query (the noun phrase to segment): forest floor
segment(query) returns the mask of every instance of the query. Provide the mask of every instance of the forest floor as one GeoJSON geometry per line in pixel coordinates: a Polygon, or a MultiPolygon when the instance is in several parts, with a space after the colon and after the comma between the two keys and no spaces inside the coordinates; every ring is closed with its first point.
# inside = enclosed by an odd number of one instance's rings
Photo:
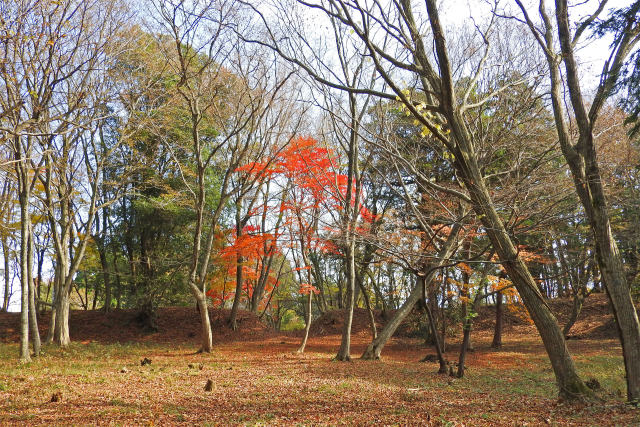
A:
{"type": "MultiPolygon", "coordinates": [[[[438,364],[417,362],[433,350],[418,338],[396,337],[384,348],[382,361],[365,361],[357,359],[370,339],[366,328],[357,327],[352,342],[352,363],[332,361],[341,337],[326,325],[338,326],[334,320],[319,319],[304,355],[295,354],[301,338],[296,333],[280,334],[263,326],[249,313],[244,313],[240,331],[234,332],[216,324],[223,321],[225,311],[213,311],[216,347],[211,354],[197,354],[197,315],[193,308],[162,309],[158,321],[160,332],[146,335],[136,332],[124,313],[72,312],[71,336],[75,341],[66,349],[47,346],[42,356],[23,366],[17,363],[18,346],[16,342],[17,314],[0,314],[0,425],[346,425],[521,426],[528,425],[589,426],[640,425],[640,411],[624,404],[624,370],[618,342],[610,332],[610,314],[606,312],[606,301],[593,299],[576,326],[577,335],[567,342],[584,379],[596,378],[603,388],[598,392],[601,402],[572,404],[558,401],[551,367],[533,327],[524,322],[507,322],[501,350],[490,349],[492,320],[480,318],[473,339],[475,351],[468,355],[467,373],[463,380],[436,374],[438,364]],[[211,392],[203,390],[208,379],[214,383],[211,392]],[[141,367],[141,358],[149,358],[152,363],[141,367]],[[51,403],[53,395],[59,393],[60,401],[51,403]]],[[[448,359],[457,360],[457,337],[449,339],[448,359]]]]}

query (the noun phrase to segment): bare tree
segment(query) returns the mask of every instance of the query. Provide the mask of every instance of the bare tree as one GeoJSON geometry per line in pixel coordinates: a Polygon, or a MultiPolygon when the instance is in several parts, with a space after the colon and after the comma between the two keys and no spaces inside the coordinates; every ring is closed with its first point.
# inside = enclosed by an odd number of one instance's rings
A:
{"type": "MultiPolygon", "coordinates": [[[[353,31],[353,41],[362,44],[375,70],[389,88],[389,92],[374,88],[350,88],[326,69],[318,69],[300,54],[314,50],[309,40],[299,43],[298,27],[284,34],[267,20],[266,15],[255,9],[270,32],[269,45],[284,57],[297,64],[320,82],[336,88],[356,93],[366,93],[393,100],[397,98],[407,112],[452,155],[452,163],[466,191],[476,214],[481,221],[502,264],[516,287],[534,322],[543,341],[555,374],[560,395],[569,399],[582,398],[592,394],[579,377],[557,321],[549,309],[532,276],[521,257],[493,201],[478,163],[477,148],[465,118],[466,114],[486,102],[498,93],[519,83],[515,81],[501,86],[490,92],[482,99],[472,102],[470,97],[484,68],[491,46],[491,34],[495,27],[495,17],[477,29],[483,43],[466,67],[453,67],[446,35],[435,0],[426,0],[424,8],[415,13],[416,7],[408,0],[383,4],[379,2],[346,2],[335,0],[312,2],[300,0],[300,4],[336,20],[353,31]],[[401,85],[403,74],[414,80],[425,96],[424,102],[415,102],[401,85]],[[426,17],[424,22],[417,21],[415,16],[426,17]],[[433,46],[433,52],[428,52],[428,46],[433,46]],[[462,79],[460,73],[468,78],[462,79]]],[[[292,19],[277,15],[285,21],[276,27],[285,27],[292,19]]]]}
{"type": "Polygon", "coordinates": [[[625,21],[622,28],[615,35],[609,56],[605,62],[595,94],[590,104],[583,94],[584,88],[581,82],[576,54],[576,49],[586,31],[603,13],[608,0],[599,0],[595,11],[579,22],[575,30],[571,29],[568,1],[564,0],[555,0],[555,25],[548,12],[544,0],[540,0],[538,11],[540,22],[535,24],[523,2],[515,0],[523,15],[523,21],[528,27],[546,56],[549,68],[550,92],[556,128],[562,151],[571,171],[577,193],[583,206],[593,234],[598,265],[613,308],[620,334],[626,371],[627,397],[630,402],[640,401],[640,325],[625,275],[621,256],[612,231],[608,205],[596,151],[594,128],[602,108],[616,86],[624,62],[640,41],[640,23],[637,18],[640,13],[640,2],[636,2],[624,11],[625,21]],[[563,87],[565,79],[569,103],[565,104],[563,96],[563,87]],[[577,136],[572,133],[571,125],[576,126],[577,136]],[[569,109],[572,122],[568,118],[565,109],[569,109]],[[556,43],[556,30],[559,43],[559,52],[556,43]]]}
{"type": "MultiPolygon", "coordinates": [[[[195,165],[195,183],[189,184],[185,171],[187,165],[180,165],[182,175],[192,197],[196,218],[189,274],[189,287],[197,303],[203,329],[201,351],[208,352],[212,351],[212,338],[206,296],[209,265],[216,229],[227,202],[235,195],[241,201],[245,194],[253,189],[261,174],[255,172],[241,185],[235,186],[233,178],[237,168],[252,160],[258,160],[267,155],[275,129],[273,117],[267,126],[262,123],[270,114],[278,101],[279,91],[283,88],[290,75],[282,73],[256,51],[243,50],[230,28],[236,28],[240,3],[232,1],[196,3],[152,1],[156,22],[164,33],[159,36],[159,44],[164,47],[168,70],[179,78],[176,90],[189,113],[190,141],[189,153],[195,165]],[[217,199],[211,208],[206,207],[210,184],[207,178],[212,171],[218,174],[217,199]],[[167,33],[171,43],[166,44],[167,33]],[[208,227],[208,236],[204,235],[208,227]]],[[[235,326],[235,317],[240,299],[232,312],[231,324],[235,326]]],[[[167,141],[168,147],[176,141],[167,141]]]]}
{"type": "MultiPolygon", "coordinates": [[[[87,220],[81,225],[73,224],[79,220],[69,196],[79,190],[72,181],[78,179],[83,172],[85,180],[99,165],[99,161],[89,158],[94,151],[87,145],[80,144],[72,149],[71,144],[90,140],[92,124],[101,116],[104,90],[97,85],[103,80],[107,63],[106,46],[110,44],[121,25],[121,6],[116,2],[47,2],[34,0],[11,2],[8,9],[12,25],[11,32],[16,35],[3,44],[2,54],[4,90],[2,101],[11,112],[1,130],[12,137],[16,173],[18,177],[22,220],[21,243],[21,279],[23,283],[23,299],[29,298],[29,283],[32,279],[33,255],[29,249],[34,247],[28,242],[33,240],[29,216],[29,208],[35,183],[40,180],[45,184],[46,200],[46,213],[53,231],[55,225],[54,240],[60,266],[58,312],[61,327],[56,334],[56,340],[62,345],[68,344],[68,301],[63,295],[70,293],[73,277],[82,258],[86,244],[83,236],[79,239],[76,253],[71,260],[71,238],[73,231],[89,233],[92,223],[95,200],[89,197],[87,220]]],[[[29,331],[23,331],[23,347],[29,331]]],[[[97,177],[88,177],[91,183],[97,182],[97,177]]],[[[25,304],[23,317],[28,313],[25,304]]]]}

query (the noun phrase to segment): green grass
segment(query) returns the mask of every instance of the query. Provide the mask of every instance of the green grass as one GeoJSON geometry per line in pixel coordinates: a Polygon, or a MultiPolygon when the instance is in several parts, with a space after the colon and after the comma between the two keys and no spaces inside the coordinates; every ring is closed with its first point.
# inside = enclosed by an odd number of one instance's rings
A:
{"type": "Polygon", "coordinates": [[[576,362],[583,379],[586,381],[594,377],[600,384],[602,388],[602,392],[610,394],[621,395],[626,392],[626,384],[624,380],[625,374],[624,366],[619,355],[595,355],[591,356],[585,356],[577,358],[576,362]]]}

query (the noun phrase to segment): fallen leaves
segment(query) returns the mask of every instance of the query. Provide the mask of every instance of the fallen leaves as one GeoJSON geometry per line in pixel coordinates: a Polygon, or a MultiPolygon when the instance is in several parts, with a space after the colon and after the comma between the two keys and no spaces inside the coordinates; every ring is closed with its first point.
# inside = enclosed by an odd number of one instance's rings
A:
{"type": "MultiPolygon", "coordinates": [[[[355,358],[352,363],[330,362],[340,343],[340,335],[334,334],[310,337],[306,354],[293,354],[300,338],[294,334],[235,334],[236,340],[217,341],[213,354],[194,354],[196,342],[148,341],[141,339],[130,344],[74,343],[66,350],[49,347],[46,355],[25,366],[16,365],[17,344],[0,345],[0,425],[84,425],[104,424],[127,425],[247,425],[326,425],[349,424],[457,426],[570,425],[640,425],[639,412],[623,403],[623,395],[616,396],[616,390],[624,387],[623,368],[619,346],[614,340],[590,339],[568,342],[585,378],[597,378],[606,402],[588,406],[557,403],[552,373],[539,338],[530,326],[517,324],[506,331],[502,352],[490,349],[491,330],[474,330],[476,352],[468,354],[468,363],[472,368],[462,380],[436,374],[437,365],[417,362],[433,351],[417,339],[394,339],[385,346],[382,361],[365,361],[355,358]],[[65,397],[52,404],[42,405],[58,392],[65,397]],[[146,358],[154,364],[142,366],[146,358]]],[[[353,335],[352,357],[359,355],[369,341],[368,330],[353,335]]],[[[447,358],[455,359],[457,339],[450,339],[447,358]]],[[[179,331],[168,331],[168,336],[179,336],[179,331]]]]}

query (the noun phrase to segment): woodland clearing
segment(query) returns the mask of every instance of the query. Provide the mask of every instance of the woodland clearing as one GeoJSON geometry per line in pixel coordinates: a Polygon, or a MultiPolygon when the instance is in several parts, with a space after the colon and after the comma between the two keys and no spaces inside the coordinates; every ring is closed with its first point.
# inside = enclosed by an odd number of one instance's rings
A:
{"type": "MultiPolygon", "coordinates": [[[[262,326],[250,313],[241,312],[239,330],[235,332],[220,325],[225,313],[212,310],[215,350],[209,354],[195,354],[199,319],[193,308],[160,309],[158,334],[137,334],[135,325],[116,328],[114,322],[127,316],[109,316],[97,311],[74,311],[71,332],[75,339],[68,348],[46,347],[43,355],[24,365],[16,363],[17,335],[10,326],[18,321],[16,314],[0,314],[0,425],[10,425],[394,425],[472,426],[477,425],[519,426],[524,425],[639,425],[640,413],[624,403],[624,373],[619,342],[612,336],[605,298],[597,294],[589,298],[582,314],[568,343],[584,379],[596,378],[602,387],[597,393],[603,402],[570,404],[558,401],[552,370],[534,327],[523,322],[507,321],[501,350],[490,349],[492,334],[489,313],[481,313],[473,339],[475,351],[468,355],[468,371],[463,380],[437,374],[437,364],[417,362],[434,350],[418,338],[396,337],[385,347],[381,361],[332,362],[341,335],[316,323],[304,354],[294,353],[300,341],[299,332],[279,333],[262,326]],[[207,379],[213,380],[213,390],[202,392],[207,379]],[[51,402],[52,395],[61,392],[61,401],[51,402]],[[141,367],[141,359],[149,358],[152,363],[141,367]]],[[[362,352],[370,339],[365,320],[356,316],[353,339],[354,355],[362,352]]],[[[450,360],[456,359],[459,337],[450,337],[447,355],[450,360]]]]}

